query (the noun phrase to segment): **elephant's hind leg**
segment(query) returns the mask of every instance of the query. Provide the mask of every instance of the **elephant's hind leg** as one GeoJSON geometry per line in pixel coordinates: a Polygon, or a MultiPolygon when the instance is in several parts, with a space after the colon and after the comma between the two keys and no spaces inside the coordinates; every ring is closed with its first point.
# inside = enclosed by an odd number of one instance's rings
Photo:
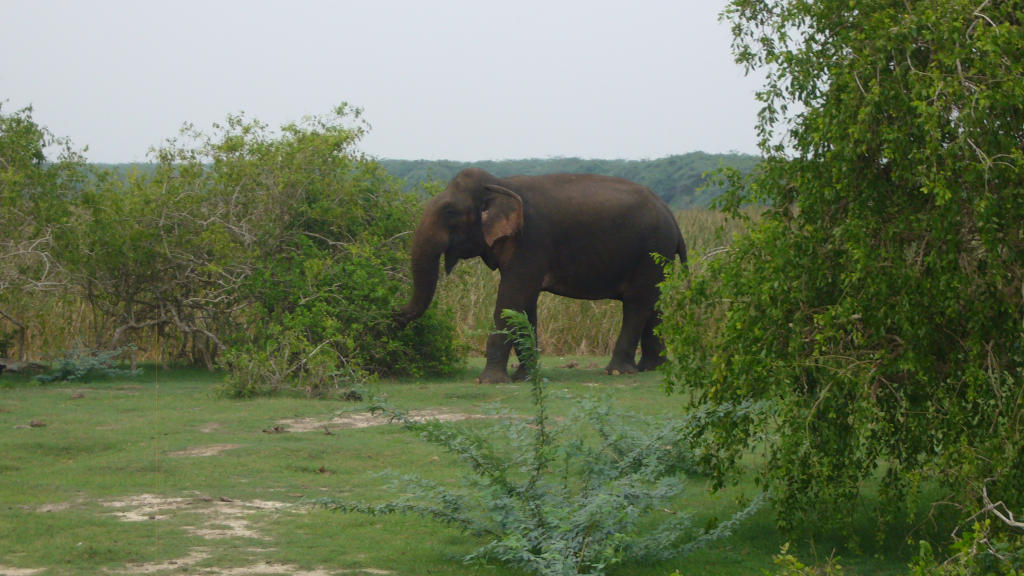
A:
{"type": "Polygon", "coordinates": [[[629,374],[637,372],[639,369],[636,363],[636,351],[654,303],[653,299],[641,297],[639,298],[623,299],[623,318],[621,330],[615,345],[610,363],[606,368],[606,372],[610,374],[629,374]]]}
{"type": "Polygon", "coordinates": [[[640,344],[641,350],[641,358],[638,368],[642,371],[652,370],[656,368],[665,361],[663,354],[665,347],[663,342],[660,337],[655,334],[655,329],[660,322],[660,316],[655,310],[651,315],[644,329],[640,344]]]}

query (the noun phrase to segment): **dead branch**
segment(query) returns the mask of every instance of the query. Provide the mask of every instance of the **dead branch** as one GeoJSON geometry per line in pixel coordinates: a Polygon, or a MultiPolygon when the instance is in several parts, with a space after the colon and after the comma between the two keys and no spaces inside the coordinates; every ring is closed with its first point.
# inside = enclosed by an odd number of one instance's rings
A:
{"type": "Polygon", "coordinates": [[[1009,527],[1018,530],[1024,531],[1024,522],[1017,521],[1012,513],[1002,501],[993,503],[987,493],[987,486],[982,485],[982,496],[985,507],[980,513],[990,513],[1009,527]]]}

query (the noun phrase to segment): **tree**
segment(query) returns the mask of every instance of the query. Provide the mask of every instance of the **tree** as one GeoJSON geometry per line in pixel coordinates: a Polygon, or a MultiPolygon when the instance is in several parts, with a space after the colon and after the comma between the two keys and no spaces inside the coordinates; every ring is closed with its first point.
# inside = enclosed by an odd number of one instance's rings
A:
{"type": "Polygon", "coordinates": [[[236,287],[224,256],[230,253],[230,242],[225,240],[222,222],[210,215],[207,169],[199,165],[165,162],[149,173],[91,166],[90,179],[71,204],[70,216],[55,231],[56,245],[53,254],[66,272],[72,292],[88,303],[93,313],[94,333],[90,342],[84,333],[80,337],[92,347],[105,350],[143,342],[152,334],[159,334],[157,341],[164,347],[172,342],[181,343],[176,359],[213,366],[222,344],[218,335],[237,327],[230,320],[237,300],[230,291],[236,287]]]}
{"type": "Polygon", "coordinates": [[[764,161],[756,174],[737,178],[722,204],[736,215],[741,204],[756,201],[770,208],[732,247],[668,282],[663,300],[670,386],[697,389],[699,400],[720,406],[720,417],[706,427],[710,464],[721,474],[728,473],[742,451],[757,443],[768,453],[764,472],[783,528],[841,524],[871,478],[881,477],[879,519],[892,522],[911,518],[924,486],[935,487],[966,516],[979,509],[984,488],[1015,510],[1024,507],[1024,111],[1024,2],[973,0],[872,1],[733,0],[722,16],[732,24],[737,62],[767,73],[758,125],[764,161]]]}
{"type": "Polygon", "coordinates": [[[0,101],[0,319],[13,326],[13,332],[7,333],[0,321],[0,357],[4,356],[14,344],[21,360],[25,359],[28,326],[21,313],[32,308],[22,304],[26,293],[51,289],[63,283],[62,275],[51,255],[54,225],[65,212],[66,202],[79,183],[84,160],[67,139],[56,137],[33,119],[31,106],[8,114],[4,113],[0,101]],[[46,150],[57,146],[58,156],[56,161],[47,161],[46,150]],[[10,342],[8,334],[16,335],[16,342],[10,342]]]}

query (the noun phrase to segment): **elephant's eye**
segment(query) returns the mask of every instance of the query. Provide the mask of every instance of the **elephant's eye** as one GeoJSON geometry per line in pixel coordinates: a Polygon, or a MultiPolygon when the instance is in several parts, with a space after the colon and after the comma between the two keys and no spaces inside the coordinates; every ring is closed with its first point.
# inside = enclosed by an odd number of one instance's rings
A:
{"type": "Polygon", "coordinates": [[[443,210],[442,214],[445,222],[449,224],[455,223],[460,219],[462,215],[461,211],[454,207],[447,207],[443,210]]]}

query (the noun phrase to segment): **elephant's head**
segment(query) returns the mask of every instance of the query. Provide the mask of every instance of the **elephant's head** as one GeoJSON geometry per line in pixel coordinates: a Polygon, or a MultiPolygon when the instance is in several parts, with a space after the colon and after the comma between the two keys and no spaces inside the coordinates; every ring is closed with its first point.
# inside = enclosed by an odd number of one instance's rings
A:
{"type": "Polygon", "coordinates": [[[482,257],[492,269],[503,265],[511,258],[523,225],[523,205],[521,197],[513,191],[500,185],[497,178],[481,169],[465,169],[451,180],[445,190],[433,198],[426,204],[422,218],[414,234],[412,252],[412,272],[414,287],[411,299],[396,315],[396,321],[401,327],[422,315],[432,300],[438,279],[440,257],[444,256],[446,273],[450,273],[460,259],[482,257]]]}

